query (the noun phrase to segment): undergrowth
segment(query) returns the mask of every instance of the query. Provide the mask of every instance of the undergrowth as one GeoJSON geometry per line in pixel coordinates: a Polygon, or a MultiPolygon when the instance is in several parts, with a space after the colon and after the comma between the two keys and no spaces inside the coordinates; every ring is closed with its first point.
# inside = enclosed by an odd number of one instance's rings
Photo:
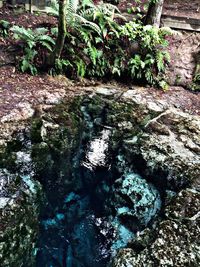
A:
{"type": "MultiPolygon", "coordinates": [[[[130,78],[135,81],[139,81],[167,89],[167,84],[165,81],[165,69],[170,60],[170,57],[167,48],[168,43],[165,37],[171,33],[170,29],[162,28],[159,29],[150,25],[144,26],[140,20],[133,19],[129,22],[122,16],[116,6],[106,3],[101,3],[96,5],[90,0],[84,1],[78,5],[78,1],[73,0],[68,1],[66,22],[67,24],[67,32],[64,49],[61,58],[57,59],[55,66],[49,70],[52,75],[62,73],[72,78],[81,77],[125,77],[130,78]]],[[[33,30],[15,26],[9,30],[17,40],[20,40],[23,52],[18,61],[22,72],[28,71],[35,74],[44,67],[49,53],[54,48],[56,36],[58,32],[57,28],[52,28],[51,31],[41,28],[33,30]]],[[[54,0],[51,7],[47,9],[48,15],[58,16],[58,3],[54,0]]]]}

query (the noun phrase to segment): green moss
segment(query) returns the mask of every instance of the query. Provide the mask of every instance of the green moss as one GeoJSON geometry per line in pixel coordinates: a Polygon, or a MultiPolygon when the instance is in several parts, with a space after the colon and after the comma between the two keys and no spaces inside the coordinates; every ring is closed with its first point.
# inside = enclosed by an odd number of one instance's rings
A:
{"type": "Polygon", "coordinates": [[[42,121],[40,118],[34,118],[31,125],[31,130],[30,132],[31,140],[33,143],[37,143],[42,141],[41,133],[42,121]]]}
{"type": "Polygon", "coordinates": [[[0,152],[0,168],[5,168],[11,171],[17,170],[16,169],[16,153],[14,153],[18,151],[23,148],[22,142],[16,139],[13,139],[13,140],[9,142],[4,146],[1,147],[0,152]]]}
{"type": "Polygon", "coordinates": [[[15,195],[17,191],[17,198],[13,198],[13,204],[11,203],[6,207],[1,215],[1,224],[5,227],[0,229],[0,258],[1,266],[7,267],[11,267],[22,266],[22,259],[23,261],[24,267],[30,267],[34,266],[34,257],[33,253],[38,232],[38,217],[41,195],[41,190],[40,186],[37,182],[33,181],[36,192],[28,191],[29,190],[23,182],[20,176],[6,174],[11,177],[8,179],[12,181],[7,189],[10,195],[15,195]]]}

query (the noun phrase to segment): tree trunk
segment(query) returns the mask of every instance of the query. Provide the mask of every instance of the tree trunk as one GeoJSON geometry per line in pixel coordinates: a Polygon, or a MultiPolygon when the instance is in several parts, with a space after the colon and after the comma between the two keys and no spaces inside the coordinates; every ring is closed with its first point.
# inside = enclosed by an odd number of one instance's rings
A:
{"type": "Polygon", "coordinates": [[[153,1],[151,0],[146,17],[145,22],[146,25],[151,25],[155,26],[160,27],[160,23],[162,11],[163,6],[164,2],[164,0],[155,0],[157,1],[153,0],[153,1]]]}
{"type": "Polygon", "coordinates": [[[54,66],[55,64],[56,59],[59,59],[60,57],[64,46],[67,29],[66,31],[66,8],[67,0],[59,0],[59,14],[58,31],[58,35],[56,41],[55,47],[53,51],[50,55],[47,64],[50,66],[54,66]]]}

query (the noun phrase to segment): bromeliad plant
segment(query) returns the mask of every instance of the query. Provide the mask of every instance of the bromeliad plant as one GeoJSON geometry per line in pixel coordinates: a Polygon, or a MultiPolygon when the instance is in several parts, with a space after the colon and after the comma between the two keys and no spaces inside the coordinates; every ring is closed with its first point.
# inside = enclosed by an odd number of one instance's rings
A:
{"type": "Polygon", "coordinates": [[[23,55],[20,59],[19,62],[19,66],[22,72],[30,71],[32,75],[33,75],[37,74],[38,70],[38,66],[41,65],[41,60],[44,61],[43,53],[50,51],[52,51],[53,47],[55,43],[54,39],[48,34],[48,30],[45,28],[36,28],[35,30],[29,29],[25,29],[24,27],[14,26],[10,29],[15,39],[20,40],[23,50],[23,55]]]}

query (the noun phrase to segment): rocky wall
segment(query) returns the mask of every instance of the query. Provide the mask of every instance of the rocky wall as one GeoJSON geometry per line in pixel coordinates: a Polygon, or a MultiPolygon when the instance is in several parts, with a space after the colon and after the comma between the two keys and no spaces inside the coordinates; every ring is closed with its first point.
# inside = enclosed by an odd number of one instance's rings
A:
{"type": "Polygon", "coordinates": [[[67,105],[64,106],[60,105],[48,112],[41,114],[32,113],[33,117],[26,121],[12,122],[6,122],[1,131],[0,172],[0,262],[2,267],[30,267],[35,266],[35,257],[37,253],[37,244],[39,229],[39,216],[41,208],[46,200],[44,192],[46,187],[50,188],[49,193],[58,183],[60,186],[60,191],[58,191],[56,196],[51,196],[57,199],[62,196],[64,189],[70,186],[70,181],[63,180],[62,177],[67,174],[70,170],[72,155],[79,144],[79,132],[81,125],[76,101],[74,101],[73,106],[67,105]],[[62,164],[67,164],[66,173],[56,172],[57,169],[63,169],[62,164]],[[54,177],[49,177],[48,173],[54,174],[54,177]]]}
{"type": "Polygon", "coordinates": [[[25,128],[26,130],[12,138],[12,141],[2,148],[1,159],[1,173],[0,210],[1,221],[0,230],[1,238],[0,242],[1,252],[0,257],[3,267],[30,266],[34,264],[35,243],[38,232],[38,215],[41,196],[41,186],[48,188],[49,196],[55,202],[67,192],[74,183],[73,176],[69,179],[64,179],[71,171],[72,166],[76,168],[77,151],[82,140],[82,129],[86,129],[84,138],[89,141],[92,127],[108,127],[112,133],[109,143],[109,149],[113,156],[114,161],[113,168],[121,178],[114,184],[114,198],[119,205],[113,208],[118,212],[118,218],[129,221],[129,227],[134,217],[141,225],[137,230],[136,238],[131,236],[128,242],[128,247],[119,251],[113,261],[112,266],[117,267],[130,266],[198,266],[199,256],[198,236],[199,232],[199,204],[200,164],[200,117],[190,115],[170,106],[167,102],[155,101],[148,101],[142,98],[140,94],[133,90],[122,92],[114,88],[104,87],[94,88],[92,94],[79,97],[70,103],[63,103],[47,111],[43,111],[32,118],[25,128]],[[158,197],[158,191],[161,195],[162,209],[158,216],[154,216],[160,208],[156,208],[155,201],[158,197]],[[122,194],[126,194],[133,207],[124,206],[125,201],[120,198],[122,194]],[[52,195],[55,185],[58,190],[57,195],[52,195]],[[144,197],[142,190],[145,186],[147,195],[144,197]],[[134,170],[139,176],[130,175],[134,170]],[[151,211],[147,210],[148,205],[152,207],[151,211]],[[63,173],[65,165],[69,166],[63,173]],[[149,192],[153,193],[154,198],[151,197],[149,192]],[[138,185],[135,186],[131,179],[138,185]],[[132,186],[138,187],[137,191],[132,186]],[[139,204],[134,204],[137,199],[139,204]],[[150,202],[146,201],[150,197],[150,202]]]}
{"type": "Polygon", "coordinates": [[[102,95],[107,104],[107,122],[109,126],[114,127],[112,142],[113,151],[118,150],[120,155],[117,165],[118,170],[133,169],[138,172],[149,181],[153,182],[156,187],[160,190],[163,201],[163,209],[159,219],[158,217],[153,224],[142,231],[138,231],[136,239],[131,239],[128,248],[120,250],[112,264],[113,267],[133,266],[198,266],[200,253],[199,246],[199,237],[200,231],[199,216],[200,210],[199,210],[200,154],[200,121],[198,116],[191,116],[176,109],[163,102],[151,102],[141,98],[134,90],[130,90],[120,95],[115,92],[101,89],[98,95],[102,95]]]}
{"type": "Polygon", "coordinates": [[[198,56],[200,49],[200,34],[193,32],[183,32],[177,31],[177,34],[175,34],[175,37],[169,37],[169,50],[171,57],[171,61],[167,70],[166,74],[168,78],[169,85],[181,86],[192,89],[196,89],[192,87],[193,80],[195,73],[196,66],[199,61],[198,56]]]}

